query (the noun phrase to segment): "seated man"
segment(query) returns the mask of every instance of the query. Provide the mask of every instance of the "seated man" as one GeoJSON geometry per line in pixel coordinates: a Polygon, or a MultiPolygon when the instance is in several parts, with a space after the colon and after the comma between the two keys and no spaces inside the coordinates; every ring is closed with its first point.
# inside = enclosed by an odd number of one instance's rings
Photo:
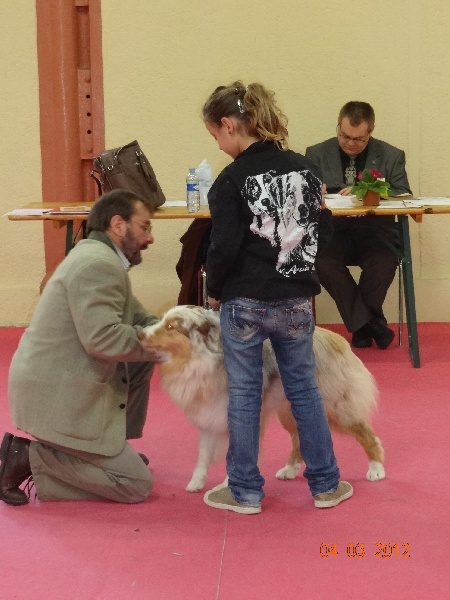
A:
{"type": "MultiPolygon", "coordinates": [[[[394,338],[394,332],[388,327],[382,308],[388,289],[394,278],[398,262],[397,257],[381,239],[380,234],[391,241],[394,246],[398,243],[398,231],[394,216],[372,216],[357,217],[333,217],[334,233],[331,242],[316,258],[316,268],[320,282],[333,298],[345,325],[352,334],[352,345],[359,348],[370,347],[373,339],[380,349],[386,349],[394,338]],[[358,283],[351,275],[347,265],[358,265],[362,270],[358,283]]],[[[350,101],[343,106],[338,116],[337,136],[306,149],[306,156],[320,167],[327,192],[349,195],[358,173],[366,169],[377,169],[390,184],[392,196],[411,193],[405,168],[405,156],[404,152],[382,141],[372,138],[375,122],[374,110],[367,102],[350,101]]]]}
{"type": "Polygon", "coordinates": [[[149,202],[133,192],[115,190],[106,194],[93,205],[87,224],[88,238],[79,242],[56,269],[43,291],[29,326],[23,335],[11,364],[9,376],[9,403],[14,426],[33,436],[34,440],[5,433],[0,450],[0,499],[10,505],[22,505],[28,503],[28,495],[19,487],[29,476],[33,478],[37,496],[41,500],[107,499],[127,503],[141,502],[149,495],[153,478],[146,465],[148,460],[133,449],[125,440],[141,437],[146,417],[149,394],[149,379],[155,362],[162,358],[144,351],[138,339],[139,328],[156,322],[157,318],[149,314],[132,294],[128,268],[141,262],[141,251],[153,243],[150,220],[153,210],[149,202]]]}

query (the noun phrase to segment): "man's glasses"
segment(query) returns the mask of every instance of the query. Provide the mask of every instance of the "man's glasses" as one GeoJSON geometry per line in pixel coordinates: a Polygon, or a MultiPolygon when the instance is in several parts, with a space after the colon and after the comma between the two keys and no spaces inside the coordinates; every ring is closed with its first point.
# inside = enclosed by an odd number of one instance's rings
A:
{"type": "Polygon", "coordinates": [[[130,219],[130,221],[137,224],[143,232],[147,235],[151,235],[152,231],[152,225],[139,222],[132,219],[130,219]]]}
{"type": "Polygon", "coordinates": [[[353,137],[349,136],[341,131],[340,128],[337,128],[337,134],[345,143],[352,142],[356,143],[357,144],[361,144],[365,143],[368,139],[369,135],[371,132],[369,131],[366,136],[357,137],[353,137]]]}

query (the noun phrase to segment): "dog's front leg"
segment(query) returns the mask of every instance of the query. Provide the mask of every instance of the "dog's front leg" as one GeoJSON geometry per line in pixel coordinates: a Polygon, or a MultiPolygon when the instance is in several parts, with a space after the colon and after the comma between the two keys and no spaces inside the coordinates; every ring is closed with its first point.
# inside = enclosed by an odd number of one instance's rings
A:
{"type": "Polygon", "coordinates": [[[187,491],[194,492],[201,491],[204,487],[209,466],[213,460],[215,458],[219,441],[216,434],[202,430],[199,431],[198,455],[197,462],[192,475],[191,479],[186,488],[187,491]]]}

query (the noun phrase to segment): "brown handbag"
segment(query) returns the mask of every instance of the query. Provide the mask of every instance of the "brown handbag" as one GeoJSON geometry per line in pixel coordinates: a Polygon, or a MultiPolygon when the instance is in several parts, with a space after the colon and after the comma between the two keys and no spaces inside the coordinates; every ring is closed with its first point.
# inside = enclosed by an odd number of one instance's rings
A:
{"type": "Polygon", "coordinates": [[[89,175],[96,180],[100,195],[114,189],[125,189],[141,195],[150,201],[153,206],[154,210],[165,202],[165,196],[156,178],[154,171],[136,140],[126,145],[102,152],[99,156],[93,157],[93,169],[89,175]]]}

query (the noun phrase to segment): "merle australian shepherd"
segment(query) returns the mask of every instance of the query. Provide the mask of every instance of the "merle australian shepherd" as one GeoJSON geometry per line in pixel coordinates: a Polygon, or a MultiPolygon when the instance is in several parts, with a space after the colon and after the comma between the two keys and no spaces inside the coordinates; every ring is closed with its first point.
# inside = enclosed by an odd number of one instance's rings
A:
{"type": "MultiPolygon", "coordinates": [[[[224,455],[228,440],[227,414],[228,392],[222,352],[219,317],[219,313],[196,306],[177,306],[167,311],[160,322],[143,329],[140,335],[141,344],[146,348],[166,352],[168,361],[159,364],[161,384],[174,403],[181,408],[189,422],[199,428],[199,443],[197,463],[186,489],[190,491],[200,491],[204,486],[209,465],[224,455]]],[[[360,444],[367,456],[369,466],[366,478],[372,481],[385,478],[383,448],[370,423],[371,414],[376,407],[377,399],[377,389],[373,376],[352,351],[349,344],[341,335],[316,326],[313,341],[318,383],[331,429],[353,436],[360,444]]],[[[269,342],[264,347],[263,373],[264,377],[261,419],[261,438],[269,416],[276,415],[284,429],[290,434],[292,449],[286,463],[275,475],[280,479],[292,479],[296,477],[302,464],[297,426],[290,409],[290,405],[284,394],[274,354],[269,342]]]]}

